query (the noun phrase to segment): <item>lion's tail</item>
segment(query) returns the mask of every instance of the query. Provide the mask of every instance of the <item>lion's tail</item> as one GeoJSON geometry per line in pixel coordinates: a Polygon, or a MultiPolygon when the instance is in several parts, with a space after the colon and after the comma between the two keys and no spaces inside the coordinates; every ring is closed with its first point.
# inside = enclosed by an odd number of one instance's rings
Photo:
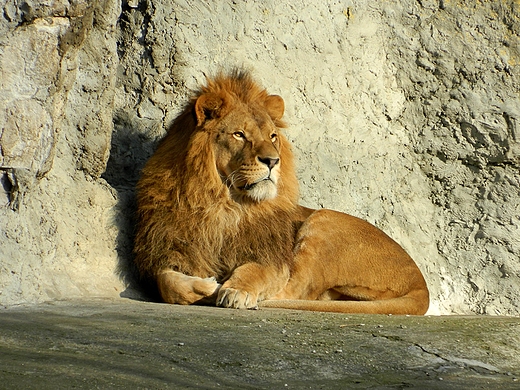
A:
{"type": "Polygon", "coordinates": [[[319,300],[267,300],[259,303],[259,307],[272,308],[276,308],[325,312],[348,313],[383,314],[408,315],[424,315],[429,307],[429,298],[417,290],[417,294],[411,293],[405,296],[390,299],[371,301],[358,301],[336,300],[321,301],[319,300]]]}

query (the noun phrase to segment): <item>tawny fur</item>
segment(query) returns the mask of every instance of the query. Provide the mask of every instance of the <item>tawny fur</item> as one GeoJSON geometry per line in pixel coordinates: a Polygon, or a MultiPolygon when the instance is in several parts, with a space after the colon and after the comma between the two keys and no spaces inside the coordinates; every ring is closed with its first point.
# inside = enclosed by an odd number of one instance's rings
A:
{"type": "Polygon", "coordinates": [[[328,210],[315,211],[298,206],[298,188],[290,145],[282,133],[283,99],[270,95],[253,81],[248,73],[235,71],[229,76],[221,75],[211,80],[196,95],[174,123],[143,170],[138,186],[138,227],[135,244],[136,263],[143,277],[156,281],[164,302],[185,304],[207,302],[227,307],[254,308],[258,305],[322,311],[409,314],[424,314],[428,307],[428,291],[423,276],[413,261],[402,248],[377,228],[355,217],[328,210]]]}

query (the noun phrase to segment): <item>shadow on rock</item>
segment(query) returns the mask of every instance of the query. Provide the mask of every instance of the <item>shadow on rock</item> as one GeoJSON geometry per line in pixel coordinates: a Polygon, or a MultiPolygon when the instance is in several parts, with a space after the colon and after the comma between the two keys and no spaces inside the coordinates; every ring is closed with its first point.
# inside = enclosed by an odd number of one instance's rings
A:
{"type": "Polygon", "coordinates": [[[156,122],[146,121],[136,118],[124,111],[118,111],[114,117],[114,130],[112,136],[110,157],[105,172],[102,176],[117,193],[118,200],[115,211],[115,224],[118,229],[116,248],[118,256],[117,274],[127,287],[121,294],[121,297],[139,300],[158,300],[158,295],[154,286],[146,286],[140,279],[134,261],[133,249],[136,221],[136,185],[139,179],[141,170],[154,151],[158,141],[157,131],[147,131],[158,126],[156,122]]]}

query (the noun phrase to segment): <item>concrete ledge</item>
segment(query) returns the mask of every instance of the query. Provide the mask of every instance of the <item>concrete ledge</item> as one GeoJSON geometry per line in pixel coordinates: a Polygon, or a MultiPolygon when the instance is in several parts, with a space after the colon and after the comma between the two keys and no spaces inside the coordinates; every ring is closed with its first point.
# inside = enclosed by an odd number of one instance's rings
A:
{"type": "Polygon", "coordinates": [[[277,310],[241,311],[208,307],[186,307],[126,300],[92,300],[55,302],[33,306],[19,306],[0,309],[0,387],[32,389],[107,388],[147,389],[180,388],[211,389],[215,388],[324,389],[367,388],[476,389],[481,388],[520,389],[520,318],[506,317],[422,317],[324,314],[277,310]]]}

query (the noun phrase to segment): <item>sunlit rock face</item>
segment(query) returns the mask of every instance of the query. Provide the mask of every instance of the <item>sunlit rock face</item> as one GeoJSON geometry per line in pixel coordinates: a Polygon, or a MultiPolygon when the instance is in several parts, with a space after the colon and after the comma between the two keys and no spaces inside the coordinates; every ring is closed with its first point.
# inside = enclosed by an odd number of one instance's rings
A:
{"type": "Polygon", "coordinates": [[[431,313],[520,314],[520,185],[519,20],[519,9],[515,2],[498,1],[469,6],[457,1],[348,2],[316,1],[298,4],[288,1],[220,2],[149,0],[145,1],[62,1],[47,5],[26,1],[23,7],[12,1],[5,3],[0,26],[0,208],[0,303],[13,303],[53,299],[69,296],[121,294],[132,280],[133,189],[142,166],[194,90],[209,76],[237,65],[251,70],[254,76],[269,92],[281,95],[285,100],[287,129],[296,157],[302,204],[337,209],[369,220],[394,238],[410,253],[425,275],[431,292],[431,313]]]}

